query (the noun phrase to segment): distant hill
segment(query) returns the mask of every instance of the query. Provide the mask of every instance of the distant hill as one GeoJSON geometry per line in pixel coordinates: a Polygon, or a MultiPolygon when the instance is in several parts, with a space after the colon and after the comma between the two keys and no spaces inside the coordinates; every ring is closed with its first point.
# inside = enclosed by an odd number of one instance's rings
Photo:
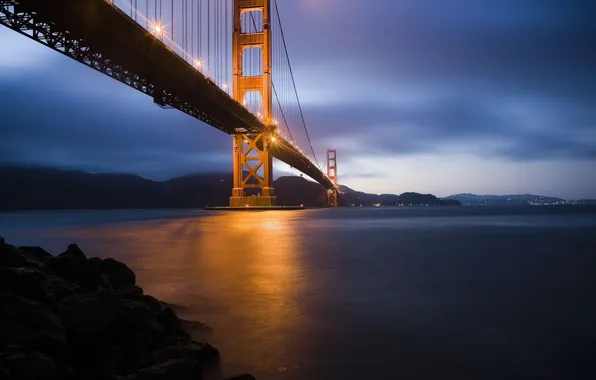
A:
{"type": "MultiPolygon", "coordinates": [[[[51,168],[0,166],[0,210],[99,209],[180,208],[201,208],[208,205],[221,206],[228,205],[233,183],[232,173],[209,173],[193,174],[175,178],[162,182],[151,181],[136,175],[113,173],[93,174],[81,171],[63,170],[51,168]]],[[[440,199],[431,194],[405,193],[400,195],[386,194],[366,194],[341,185],[340,204],[371,206],[375,204],[386,206],[407,205],[459,205],[459,201],[440,199]]],[[[303,205],[307,207],[325,207],[327,198],[325,189],[317,183],[309,181],[301,177],[279,177],[274,184],[279,205],[303,205]]]]}
{"type": "Polygon", "coordinates": [[[462,205],[467,206],[488,205],[493,206],[538,205],[564,205],[587,204],[596,204],[596,200],[581,200],[577,201],[565,200],[560,198],[529,194],[509,195],[480,195],[465,193],[448,196],[447,199],[452,199],[460,201],[462,205]]]}
{"type": "MultiPolygon", "coordinates": [[[[132,174],[93,174],[80,171],[61,170],[49,168],[0,166],[0,210],[86,209],[193,208],[200,208],[210,205],[224,206],[229,204],[229,198],[233,184],[232,173],[203,173],[174,178],[164,182],[155,182],[132,174]]],[[[326,200],[325,190],[318,184],[299,177],[281,177],[274,183],[278,196],[278,205],[297,205],[302,204],[308,207],[318,207],[325,206],[326,200]]]]}
{"type": "Polygon", "coordinates": [[[460,205],[459,201],[451,199],[440,199],[431,194],[422,194],[410,192],[404,193],[400,195],[390,194],[372,194],[356,191],[346,186],[340,185],[341,197],[345,205],[353,205],[357,206],[361,205],[366,206],[371,206],[377,204],[383,206],[396,206],[401,205],[405,206],[424,205],[438,206],[453,205],[460,205]]]}
{"type": "Polygon", "coordinates": [[[582,199],[577,201],[579,204],[588,205],[596,205],[596,199],[582,199]]]}

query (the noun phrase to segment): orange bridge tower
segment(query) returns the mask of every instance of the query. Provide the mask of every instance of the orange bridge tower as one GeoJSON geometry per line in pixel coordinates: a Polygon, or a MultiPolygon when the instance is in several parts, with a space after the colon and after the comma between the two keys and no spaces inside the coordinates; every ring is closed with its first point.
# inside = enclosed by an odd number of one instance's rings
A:
{"type": "Polygon", "coordinates": [[[339,191],[337,177],[337,162],[336,149],[327,149],[327,176],[334,185],[334,189],[328,190],[328,207],[338,207],[338,193],[339,191]]]}
{"type": "MultiPolygon", "coordinates": [[[[272,46],[271,23],[271,5],[270,0],[234,0],[232,55],[233,61],[233,81],[232,85],[233,99],[244,105],[246,95],[250,93],[260,93],[262,106],[262,113],[260,117],[273,133],[276,128],[273,121],[272,108],[272,46]],[[246,49],[260,49],[262,66],[260,74],[248,73],[243,70],[243,55],[246,49]],[[243,20],[249,17],[255,29],[243,30],[243,20]]],[[[272,162],[272,155],[269,150],[273,141],[271,137],[264,133],[253,133],[243,130],[237,130],[233,137],[233,154],[234,186],[230,200],[230,207],[260,206],[258,207],[275,206],[276,200],[273,187],[272,162]],[[247,194],[246,189],[254,189],[254,194],[247,194]]]]}

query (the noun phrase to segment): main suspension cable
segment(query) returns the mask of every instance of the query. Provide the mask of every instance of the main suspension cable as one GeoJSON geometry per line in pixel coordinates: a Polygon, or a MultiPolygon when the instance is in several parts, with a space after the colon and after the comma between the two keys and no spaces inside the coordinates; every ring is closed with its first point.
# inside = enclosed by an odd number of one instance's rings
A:
{"type": "Polygon", "coordinates": [[[277,0],[274,0],[275,9],[279,25],[284,48],[292,81],[292,83],[296,97],[300,114],[309,145],[315,161],[320,170],[320,167],[316,155],[314,151],[308,131],[305,120],[300,100],[298,94],[293,72],[285,38],[278,8],[277,0]]]}

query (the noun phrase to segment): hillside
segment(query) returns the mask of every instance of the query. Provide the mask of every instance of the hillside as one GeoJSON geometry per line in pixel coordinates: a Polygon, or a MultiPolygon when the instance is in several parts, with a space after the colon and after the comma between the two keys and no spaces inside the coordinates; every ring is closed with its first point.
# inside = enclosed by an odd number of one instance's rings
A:
{"type": "MultiPolygon", "coordinates": [[[[1,184],[0,189],[0,210],[88,209],[188,208],[200,208],[210,205],[224,206],[228,204],[232,186],[232,173],[203,173],[174,178],[164,182],[155,182],[132,174],[92,174],[80,171],[71,171],[48,168],[16,167],[0,167],[1,184]]],[[[325,192],[321,186],[299,177],[281,177],[274,183],[279,195],[278,205],[296,205],[303,204],[309,207],[320,207],[326,204],[325,192]]]]}
{"type": "Polygon", "coordinates": [[[399,195],[393,194],[379,194],[381,195],[367,193],[356,191],[346,186],[339,186],[342,193],[341,197],[345,205],[353,205],[357,206],[361,205],[366,206],[371,206],[375,204],[378,204],[382,206],[405,206],[428,205],[434,206],[457,205],[461,205],[457,200],[440,199],[431,194],[422,194],[410,192],[403,193],[399,195]]]}
{"type": "MultiPolygon", "coordinates": [[[[80,171],[73,171],[48,168],[0,166],[0,176],[2,183],[0,187],[0,210],[99,209],[179,208],[202,208],[206,206],[226,206],[229,202],[233,181],[231,173],[209,173],[193,174],[175,178],[162,182],[151,181],[136,175],[113,173],[93,174],[80,171]]],[[[279,205],[303,205],[307,207],[326,207],[326,192],[322,186],[301,177],[279,177],[274,183],[279,205]]],[[[367,194],[341,186],[340,204],[370,206],[377,204],[385,206],[408,205],[459,205],[457,201],[440,199],[430,194],[404,193],[400,195],[388,194],[367,194]]]]}
{"type": "Polygon", "coordinates": [[[533,205],[565,205],[588,204],[596,204],[596,201],[592,200],[581,200],[577,201],[569,200],[565,200],[560,198],[529,194],[507,195],[480,195],[465,193],[448,196],[447,199],[452,199],[460,201],[465,206],[476,206],[480,205],[497,206],[510,206],[533,205]]]}

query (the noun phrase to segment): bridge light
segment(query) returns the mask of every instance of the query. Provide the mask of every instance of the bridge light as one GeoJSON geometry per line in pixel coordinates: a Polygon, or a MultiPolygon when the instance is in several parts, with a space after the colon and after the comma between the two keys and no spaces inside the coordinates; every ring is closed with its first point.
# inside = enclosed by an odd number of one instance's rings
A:
{"type": "Polygon", "coordinates": [[[225,91],[226,89],[227,91],[228,87],[227,83],[223,83],[222,87],[225,91]]]}
{"type": "Polygon", "coordinates": [[[271,139],[272,142],[275,142],[276,140],[275,136],[274,138],[273,136],[271,139]]]}
{"type": "Polygon", "coordinates": [[[154,27],[155,33],[159,35],[161,35],[163,31],[162,27],[160,26],[162,25],[156,24],[154,27]]]}
{"type": "Polygon", "coordinates": [[[203,62],[200,60],[195,60],[195,66],[198,68],[202,68],[203,66],[203,62]]]}

